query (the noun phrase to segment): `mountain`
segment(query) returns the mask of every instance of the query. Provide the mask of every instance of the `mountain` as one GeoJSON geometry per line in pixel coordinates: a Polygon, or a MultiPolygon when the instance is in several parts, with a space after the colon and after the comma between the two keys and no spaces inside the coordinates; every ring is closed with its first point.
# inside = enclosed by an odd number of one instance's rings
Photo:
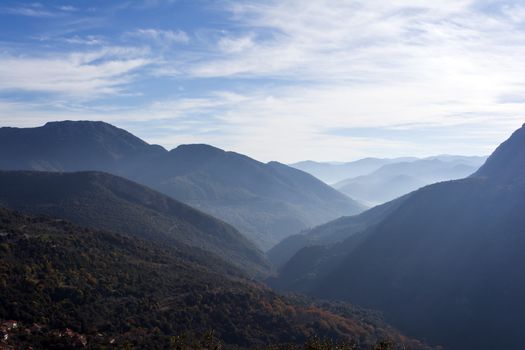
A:
{"type": "Polygon", "coordinates": [[[0,304],[2,348],[64,349],[83,348],[132,348],[171,349],[188,342],[188,348],[197,348],[192,339],[213,330],[203,339],[207,344],[214,343],[213,337],[221,339],[228,348],[257,348],[284,343],[300,343],[313,336],[327,337],[357,344],[356,349],[369,349],[381,340],[390,340],[401,348],[426,349],[423,344],[403,336],[377,318],[375,314],[342,304],[334,304],[323,309],[305,300],[279,296],[261,285],[239,278],[228,277],[183,259],[169,248],[108,232],[83,228],[58,219],[28,216],[0,208],[0,304]]]}
{"type": "MultiPolygon", "coordinates": [[[[434,344],[442,344],[448,349],[522,348],[521,322],[525,309],[525,279],[521,270],[525,263],[525,167],[525,124],[496,150],[479,170],[469,178],[429,185],[408,195],[401,204],[379,222],[359,233],[360,241],[354,236],[337,245],[341,247],[354,240],[334,265],[322,270],[315,263],[308,283],[298,283],[300,290],[319,297],[348,300],[365,307],[375,308],[383,312],[387,320],[405,332],[434,344]]],[[[293,262],[305,256],[295,256],[282,269],[291,269],[293,262]]],[[[310,254],[315,262],[320,254],[314,251],[310,254]]]]}
{"type": "Polygon", "coordinates": [[[123,130],[102,122],[78,122],[67,121],[48,123],[42,127],[32,128],[0,128],[0,169],[7,170],[80,171],[90,170],[103,171],[127,178],[152,188],[220,218],[233,225],[266,250],[290,234],[342,216],[355,214],[363,210],[363,206],[306,173],[276,162],[262,163],[240,154],[223,150],[207,145],[183,145],[169,151],[159,146],[149,144],[123,130]]]}
{"type": "Polygon", "coordinates": [[[483,163],[486,159],[485,157],[449,156],[445,155],[416,160],[401,162],[396,162],[384,165],[371,173],[343,180],[333,185],[333,187],[350,196],[370,205],[375,205],[386,202],[418,189],[426,185],[442,181],[460,179],[468,176],[475,172],[483,163]]]}
{"type": "Polygon", "coordinates": [[[368,174],[378,169],[382,166],[387,164],[401,162],[417,160],[417,158],[411,157],[392,158],[391,159],[383,158],[365,158],[350,162],[337,163],[333,162],[316,162],[311,160],[298,162],[290,165],[290,166],[313,175],[328,184],[333,184],[349,178],[368,174]]]}
{"type": "Polygon", "coordinates": [[[66,173],[26,171],[0,171],[0,205],[17,210],[67,219],[84,226],[113,231],[122,234],[130,234],[136,237],[180,248],[190,246],[213,254],[251,275],[266,275],[269,271],[269,265],[261,252],[232,226],[139,184],[107,173],[89,172],[66,173]]]}

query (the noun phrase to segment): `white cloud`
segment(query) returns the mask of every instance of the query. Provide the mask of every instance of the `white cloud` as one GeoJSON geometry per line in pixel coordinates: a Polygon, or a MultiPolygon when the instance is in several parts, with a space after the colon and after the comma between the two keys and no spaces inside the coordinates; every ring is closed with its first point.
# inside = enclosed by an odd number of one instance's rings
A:
{"type": "Polygon", "coordinates": [[[123,85],[130,82],[133,78],[132,74],[135,70],[151,63],[143,50],[114,47],[95,51],[38,57],[0,55],[0,90],[18,90],[50,93],[82,99],[88,99],[121,92],[123,85]]]}
{"type": "Polygon", "coordinates": [[[92,46],[101,45],[106,43],[106,41],[103,37],[94,35],[88,35],[83,37],[81,36],[76,35],[74,36],[60,39],[60,40],[69,44],[80,45],[85,45],[92,46]]]}
{"type": "Polygon", "coordinates": [[[238,53],[250,49],[254,47],[253,35],[248,35],[240,37],[224,37],[219,40],[218,45],[221,50],[228,53],[238,53]]]}
{"type": "Polygon", "coordinates": [[[62,5],[64,6],[59,6],[58,9],[62,11],[69,12],[75,12],[79,10],[79,9],[71,5],[62,5]]]}
{"type": "Polygon", "coordinates": [[[189,38],[186,32],[179,30],[176,31],[172,30],[148,29],[137,29],[136,31],[127,33],[130,36],[137,37],[146,39],[151,40],[157,43],[165,45],[171,45],[175,43],[185,43],[189,42],[189,38]]]}
{"type": "Polygon", "coordinates": [[[30,17],[53,17],[59,15],[59,14],[49,10],[45,8],[42,4],[38,3],[31,3],[33,4],[10,7],[6,7],[0,8],[0,12],[13,15],[25,16],[30,17]]]}
{"type": "Polygon", "coordinates": [[[521,23],[525,22],[525,6],[521,5],[514,4],[512,5],[504,5],[502,9],[503,14],[504,14],[514,22],[521,23]]]}
{"type": "Polygon", "coordinates": [[[67,5],[54,7],[50,7],[38,2],[34,2],[26,4],[14,6],[0,7],[0,13],[4,13],[14,15],[32,17],[38,17],[42,18],[49,17],[57,17],[62,16],[69,12],[73,12],[79,10],[73,6],[67,5]]]}

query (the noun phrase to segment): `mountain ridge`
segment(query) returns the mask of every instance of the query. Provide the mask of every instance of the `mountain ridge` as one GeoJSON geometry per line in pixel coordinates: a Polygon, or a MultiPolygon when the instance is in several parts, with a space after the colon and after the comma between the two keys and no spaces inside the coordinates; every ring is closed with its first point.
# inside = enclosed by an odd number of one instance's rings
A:
{"type": "Polygon", "coordinates": [[[427,185],[438,182],[463,178],[475,173],[482,164],[486,158],[484,157],[442,155],[409,161],[397,162],[393,162],[383,165],[376,170],[368,174],[343,180],[333,185],[333,187],[350,196],[370,205],[375,205],[384,203],[416,190],[427,185]]]}
{"type": "Polygon", "coordinates": [[[332,185],[345,179],[350,177],[351,173],[353,177],[367,174],[378,169],[383,165],[395,162],[415,160],[418,158],[410,157],[386,158],[380,158],[368,157],[349,162],[321,162],[309,160],[289,164],[290,166],[314,175],[326,183],[332,185]]]}
{"type": "Polygon", "coordinates": [[[277,166],[272,163],[265,164],[238,153],[224,151],[212,146],[202,144],[192,145],[182,145],[169,151],[157,145],[150,145],[126,131],[103,122],[75,121],[47,123],[44,127],[28,128],[0,128],[0,169],[10,170],[73,171],[91,170],[108,172],[140,183],[177,199],[230,223],[263,248],[267,249],[288,235],[343,215],[349,215],[363,211],[363,206],[312,177],[308,182],[308,186],[302,185],[306,176],[287,166],[277,166]]]}

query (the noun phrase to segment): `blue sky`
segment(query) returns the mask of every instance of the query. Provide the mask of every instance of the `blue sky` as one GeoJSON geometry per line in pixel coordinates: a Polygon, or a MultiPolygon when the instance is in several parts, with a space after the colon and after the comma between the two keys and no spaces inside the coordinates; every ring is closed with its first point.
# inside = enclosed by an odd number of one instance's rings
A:
{"type": "Polygon", "coordinates": [[[267,1],[237,0],[41,1],[5,1],[0,2],[0,126],[40,126],[50,120],[103,120],[127,129],[145,140],[170,148],[183,143],[206,143],[245,154],[264,161],[275,160],[289,162],[307,159],[343,161],[366,157],[422,156],[446,153],[474,155],[487,154],[525,121],[525,3],[520,1],[416,0],[379,1],[293,0],[267,1]]]}

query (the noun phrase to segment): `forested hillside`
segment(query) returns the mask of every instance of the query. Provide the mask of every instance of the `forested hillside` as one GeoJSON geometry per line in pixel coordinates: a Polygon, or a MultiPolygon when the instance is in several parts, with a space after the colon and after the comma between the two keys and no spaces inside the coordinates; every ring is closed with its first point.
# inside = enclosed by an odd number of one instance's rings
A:
{"type": "Polygon", "coordinates": [[[279,296],[260,285],[240,278],[227,277],[210,269],[185,260],[170,249],[120,235],[78,227],[62,220],[26,216],[0,208],[0,314],[2,318],[33,326],[34,337],[22,337],[19,341],[29,343],[36,349],[49,348],[56,339],[45,336],[45,329],[66,330],[91,346],[107,341],[119,346],[126,344],[140,348],[171,348],[174,337],[189,332],[203,334],[211,330],[227,344],[252,347],[283,343],[299,343],[315,335],[358,343],[358,348],[367,349],[380,340],[390,339],[395,343],[423,349],[421,344],[404,337],[383,323],[374,314],[333,306],[334,312],[324,310],[307,302],[279,296]]]}

